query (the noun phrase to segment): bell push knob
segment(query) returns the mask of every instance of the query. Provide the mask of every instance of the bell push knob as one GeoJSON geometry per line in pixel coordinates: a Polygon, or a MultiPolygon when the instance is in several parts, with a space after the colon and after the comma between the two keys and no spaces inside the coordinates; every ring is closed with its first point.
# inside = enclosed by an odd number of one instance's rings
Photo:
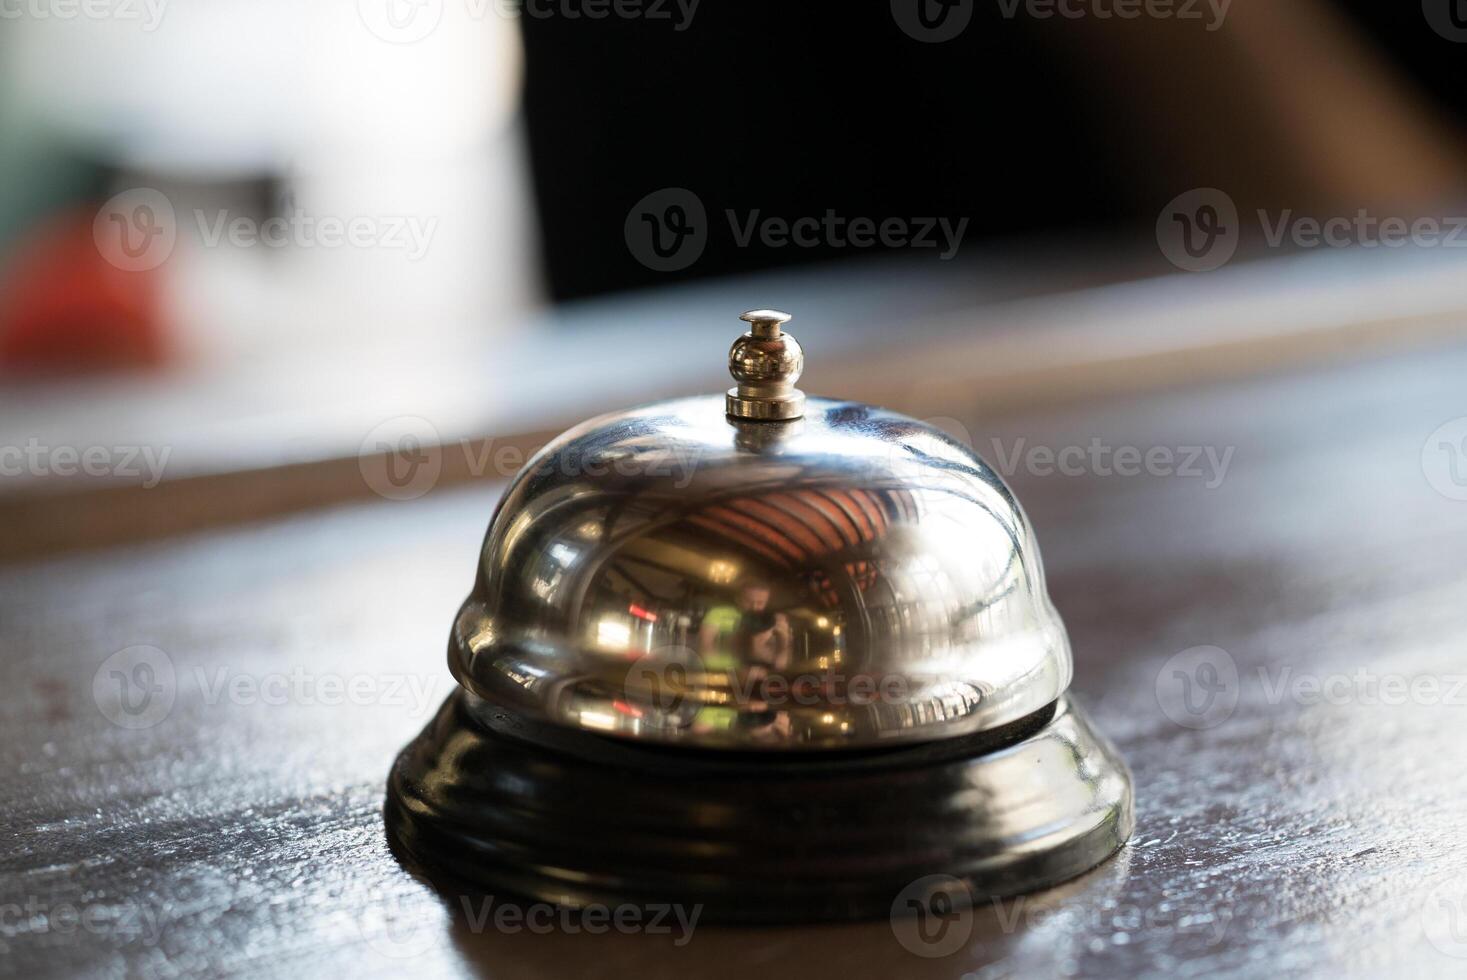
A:
{"type": "Polygon", "coordinates": [[[740,319],[749,324],[749,329],[733,343],[729,355],[729,371],[737,385],[726,394],[726,414],[732,418],[751,421],[783,421],[803,417],[807,400],[804,393],[794,387],[803,372],[804,354],[797,340],[781,328],[792,318],[789,314],[774,310],[755,310],[743,313],[740,319]]]}

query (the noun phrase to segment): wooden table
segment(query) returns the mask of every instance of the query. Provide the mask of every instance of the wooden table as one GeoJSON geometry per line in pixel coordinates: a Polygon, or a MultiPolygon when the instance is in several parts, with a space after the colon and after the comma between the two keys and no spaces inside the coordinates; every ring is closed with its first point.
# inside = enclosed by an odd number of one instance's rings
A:
{"type": "Polygon", "coordinates": [[[959,953],[926,959],[902,947],[888,922],[812,929],[697,930],[680,946],[674,936],[487,930],[400,868],[387,848],[381,818],[385,774],[395,754],[451,691],[443,645],[501,483],[488,479],[441,488],[414,502],[352,502],[237,527],[0,565],[0,806],[7,815],[0,854],[0,974],[20,976],[390,975],[539,976],[951,976],[1436,975],[1467,970],[1448,925],[1467,892],[1467,683],[1467,507],[1433,431],[1467,412],[1467,342],[1111,394],[1096,392],[996,409],[979,389],[945,403],[980,453],[1006,471],[1040,535],[1054,599],[1073,633],[1077,694],[1136,775],[1137,833],[1120,855],[1080,880],[1042,894],[976,909],[958,925],[972,932],[959,953]],[[123,671],[155,697],[134,715],[120,709],[116,651],[151,646],[152,676],[123,671]],[[1209,715],[1179,713],[1179,668],[1221,689],[1209,715]],[[1051,472],[1045,451],[1084,447],[1081,476],[1051,472]],[[1156,449],[1150,474],[1113,472],[1134,457],[1156,449]]]}

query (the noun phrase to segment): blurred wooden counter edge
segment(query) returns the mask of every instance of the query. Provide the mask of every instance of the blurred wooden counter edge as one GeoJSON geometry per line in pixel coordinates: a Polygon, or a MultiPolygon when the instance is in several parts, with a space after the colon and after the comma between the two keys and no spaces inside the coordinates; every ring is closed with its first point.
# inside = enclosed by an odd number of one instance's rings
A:
{"type": "MultiPolygon", "coordinates": [[[[1247,374],[1449,342],[1467,334],[1467,256],[1422,251],[1385,254],[1354,251],[1270,259],[1200,275],[1170,276],[915,315],[910,321],[861,331],[836,351],[806,342],[807,358],[820,364],[801,384],[811,393],[883,404],[921,418],[985,412],[999,414],[1161,387],[1205,383],[1247,374]]],[[[212,472],[188,472],[152,485],[60,479],[33,481],[21,491],[0,495],[0,561],[12,561],[222,527],[341,503],[379,499],[363,473],[387,463],[343,443],[339,452],[314,461],[212,472]]],[[[501,482],[514,472],[500,463],[521,461],[564,428],[595,412],[690,392],[664,371],[639,398],[619,392],[588,412],[582,400],[571,418],[553,391],[501,429],[494,419],[469,419],[434,445],[423,445],[421,462],[437,472],[428,493],[478,480],[501,482]]],[[[728,340],[738,333],[724,285],[707,289],[709,314],[729,313],[728,340]]],[[[448,392],[472,406],[475,392],[448,392]]],[[[631,366],[607,364],[608,372],[632,370],[631,366]]],[[[568,345],[561,357],[576,358],[578,349],[568,345]]],[[[904,280],[897,276],[890,288],[899,293],[904,280]]],[[[755,303],[758,288],[744,290],[755,303]]]]}

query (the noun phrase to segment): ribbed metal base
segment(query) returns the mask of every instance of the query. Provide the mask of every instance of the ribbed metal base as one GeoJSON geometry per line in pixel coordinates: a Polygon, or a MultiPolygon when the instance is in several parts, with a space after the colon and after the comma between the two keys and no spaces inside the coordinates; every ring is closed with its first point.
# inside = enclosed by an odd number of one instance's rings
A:
{"type": "Polygon", "coordinates": [[[886,917],[898,895],[918,880],[937,873],[962,878],[976,898],[1024,893],[1074,877],[1101,862],[1123,844],[1133,828],[1130,773],[1111,748],[1065,699],[1000,731],[885,751],[742,755],[649,747],[580,732],[535,726],[458,690],[393,766],[385,811],[387,827],[399,855],[445,889],[517,895],[563,906],[701,904],[705,922],[802,922],[886,917]]]}

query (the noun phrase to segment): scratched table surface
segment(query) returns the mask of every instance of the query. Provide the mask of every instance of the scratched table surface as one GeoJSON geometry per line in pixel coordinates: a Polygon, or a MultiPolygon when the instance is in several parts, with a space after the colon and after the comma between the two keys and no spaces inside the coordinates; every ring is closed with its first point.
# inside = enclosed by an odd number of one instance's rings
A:
{"type": "Polygon", "coordinates": [[[1447,347],[984,417],[952,405],[977,450],[1006,472],[1038,529],[1054,598],[1074,637],[1077,694],[1135,771],[1137,831],[1119,855],[1085,877],[1041,894],[955,912],[942,925],[964,937],[950,953],[881,922],[814,928],[593,931],[564,921],[540,933],[444,899],[397,864],[385,839],[381,811],[388,765],[452,689],[443,656],[450,617],[469,586],[480,537],[501,487],[484,483],[434,492],[415,502],[360,503],[228,530],[0,567],[0,808],[0,973],[18,976],[953,976],[1435,975],[1467,973],[1467,621],[1467,501],[1466,430],[1438,427],[1467,414],[1467,348],[1447,347]]]}

